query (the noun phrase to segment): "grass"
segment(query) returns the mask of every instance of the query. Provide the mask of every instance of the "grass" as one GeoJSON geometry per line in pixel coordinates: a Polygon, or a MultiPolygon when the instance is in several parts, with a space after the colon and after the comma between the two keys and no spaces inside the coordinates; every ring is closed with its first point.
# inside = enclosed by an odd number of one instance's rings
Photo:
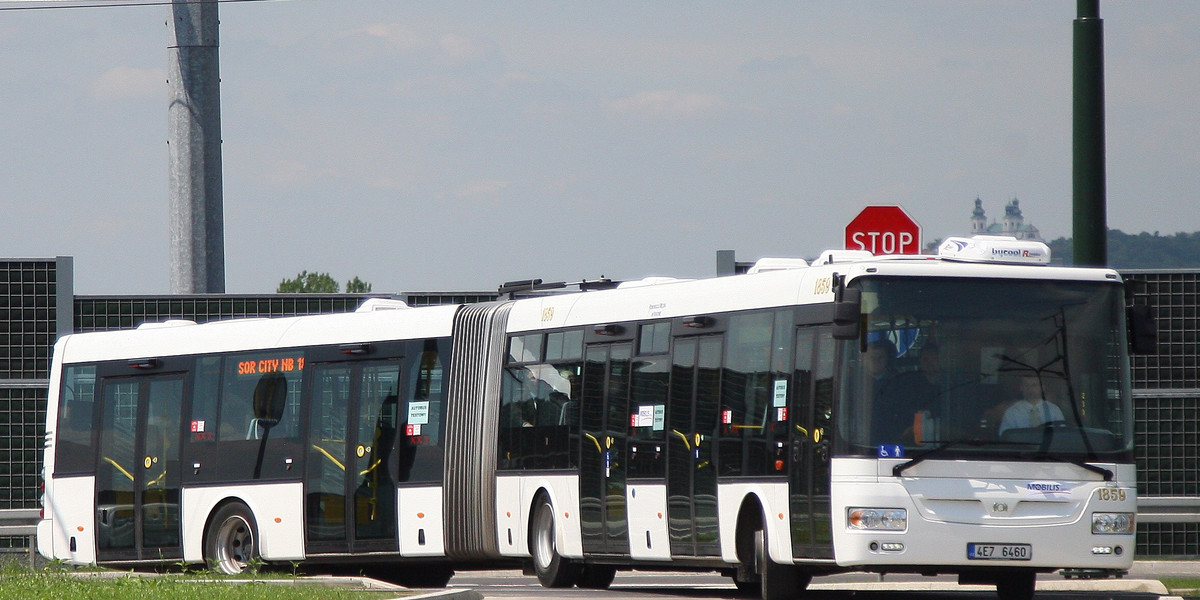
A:
{"type": "Polygon", "coordinates": [[[1159,579],[1173,595],[1182,595],[1188,597],[1200,597],[1200,578],[1188,578],[1164,577],[1159,579]]]}
{"type": "Polygon", "coordinates": [[[335,587],[318,584],[303,584],[303,580],[288,576],[273,576],[268,579],[220,578],[207,573],[193,574],[172,573],[148,576],[110,573],[103,577],[91,576],[91,572],[79,572],[51,567],[40,572],[5,564],[0,571],[0,598],[27,598],[77,600],[209,600],[234,593],[239,600],[381,600],[401,597],[406,593],[371,591],[335,587]]]}

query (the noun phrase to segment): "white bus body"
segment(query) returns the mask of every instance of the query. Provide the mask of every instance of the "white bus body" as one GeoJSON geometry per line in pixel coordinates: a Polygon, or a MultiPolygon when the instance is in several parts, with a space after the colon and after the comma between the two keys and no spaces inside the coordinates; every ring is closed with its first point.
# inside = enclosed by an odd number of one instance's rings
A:
{"type": "Polygon", "coordinates": [[[1115,572],[1128,569],[1133,558],[1136,499],[1124,301],[1115,271],[1045,266],[1040,245],[995,239],[948,242],[943,256],[869,258],[833,253],[817,262],[775,261],[747,275],[693,281],[657,278],[601,290],[468,305],[195,325],[171,323],[127,331],[66,336],[55,348],[47,423],[45,519],[39,525],[39,553],[74,563],[210,562],[234,572],[252,560],[366,564],[409,583],[443,583],[454,568],[525,563],[549,586],[605,587],[620,568],[717,569],[770,598],[787,597],[817,575],[849,570],[959,574],[963,581],[993,581],[1006,599],[1032,595],[1034,573],[1066,568],[1115,572]],[[1059,418],[1034,425],[1003,414],[1023,401],[1059,418]],[[186,412],[167,423],[164,450],[155,445],[160,404],[186,412]],[[71,432],[67,408],[87,412],[88,433],[71,432]],[[1038,390],[1015,398],[1017,381],[1038,390]]]}

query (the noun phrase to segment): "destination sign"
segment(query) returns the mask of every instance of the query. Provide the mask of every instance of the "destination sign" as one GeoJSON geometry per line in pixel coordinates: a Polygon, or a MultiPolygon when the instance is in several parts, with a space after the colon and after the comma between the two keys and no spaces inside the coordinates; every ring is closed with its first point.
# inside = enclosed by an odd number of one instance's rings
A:
{"type": "Polygon", "coordinates": [[[237,375],[255,375],[276,372],[294,372],[303,370],[305,360],[303,356],[285,356],[281,357],[271,357],[258,359],[237,361],[237,375]]]}

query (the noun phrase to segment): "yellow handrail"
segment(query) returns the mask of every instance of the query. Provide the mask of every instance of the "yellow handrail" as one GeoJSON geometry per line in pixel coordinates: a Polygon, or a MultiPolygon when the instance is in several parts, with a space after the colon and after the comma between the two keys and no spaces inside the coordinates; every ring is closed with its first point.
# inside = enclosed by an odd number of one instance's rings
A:
{"type": "Polygon", "coordinates": [[[672,433],[682,439],[686,447],[689,451],[691,449],[691,445],[687,436],[681,432],[677,430],[672,430],[672,433]]]}
{"type": "Polygon", "coordinates": [[[341,470],[345,471],[345,465],[336,459],[336,458],[323,448],[313,443],[312,447],[325,456],[329,460],[339,467],[341,470]]]}
{"type": "Polygon", "coordinates": [[[592,435],[592,434],[588,433],[583,434],[588,438],[592,440],[595,445],[597,449],[598,453],[603,453],[603,450],[597,438],[592,435]]]}
{"type": "Polygon", "coordinates": [[[109,457],[105,456],[103,459],[104,461],[109,463],[127,477],[130,481],[134,481],[134,476],[120,465],[116,461],[109,457]]]}

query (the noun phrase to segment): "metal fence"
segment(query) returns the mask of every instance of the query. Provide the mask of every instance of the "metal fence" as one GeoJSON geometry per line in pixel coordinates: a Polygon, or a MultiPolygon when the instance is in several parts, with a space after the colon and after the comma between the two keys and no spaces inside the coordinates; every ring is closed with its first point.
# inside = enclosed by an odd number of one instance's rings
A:
{"type": "MultiPolygon", "coordinates": [[[[51,344],[60,332],[134,327],[144,321],[180,318],[202,321],[238,317],[277,316],[353,310],[366,296],[306,294],[159,296],[74,296],[72,259],[61,257],[49,259],[0,259],[0,510],[37,508],[51,344]]],[[[1137,552],[1144,557],[1197,558],[1200,554],[1200,270],[1124,270],[1123,277],[1145,282],[1145,297],[1153,307],[1159,327],[1158,353],[1133,358],[1138,484],[1141,506],[1138,523],[1137,552]]],[[[495,300],[495,293],[415,293],[402,298],[413,306],[495,300]]],[[[27,538],[1,535],[0,548],[25,548],[27,538]]]]}

